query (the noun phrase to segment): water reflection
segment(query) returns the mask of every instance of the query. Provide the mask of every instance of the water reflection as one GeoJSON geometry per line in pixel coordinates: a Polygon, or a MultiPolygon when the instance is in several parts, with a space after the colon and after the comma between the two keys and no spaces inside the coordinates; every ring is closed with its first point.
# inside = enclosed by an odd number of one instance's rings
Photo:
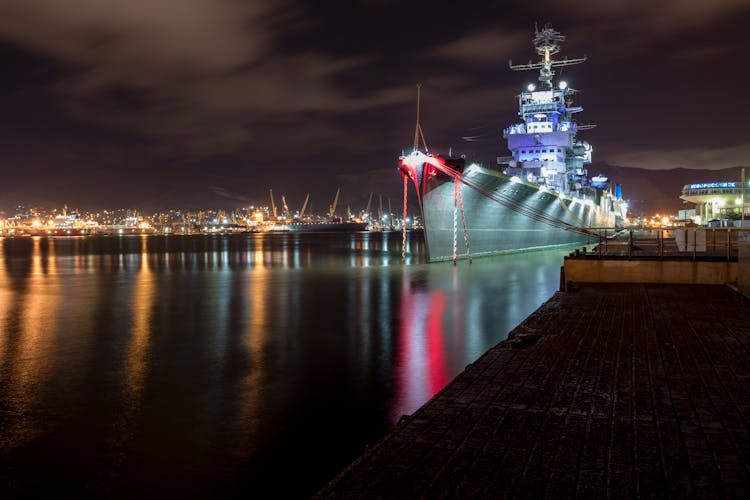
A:
{"type": "Polygon", "coordinates": [[[138,412],[142,402],[144,386],[149,366],[149,352],[151,340],[151,324],[155,299],[155,276],[149,265],[149,254],[147,248],[147,241],[148,237],[144,235],[141,239],[142,250],[137,261],[137,269],[133,282],[133,289],[130,304],[130,328],[124,363],[124,401],[127,414],[138,412]]]}
{"type": "Polygon", "coordinates": [[[403,268],[400,297],[398,347],[396,367],[396,391],[390,417],[394,422],[403,415],[410,414],[441,389],[468,364],[473,362],[490,347],[506,336],[509,331],[532,312],[556,291],[563,250],[478,259],[471,266],[465,261],[454,267],[451,263],[440,263],[403,268]]]}
{"type": "MultiPolygon", "coordinates": [[[[57,276],[54,241],[35,237],[24,244],[17,259],[8,259],[3,256],[4,268],[9,280],[2,287],[2,318],[3,326],[0,350],[2,365],[1,406],[6,408],[8,418],[4,419],[4,439],[15,445],[30,441],[44,432],[48,424],[35,410],[47,397],[50,391],[47,385],[56,362],[55,341],[60,332],[54,319],[61,304],[60,282],[57,276]]],[[[5,255],[6,246],[4,241],[3,250],[5,255]]]]}
{"type": "Polygon", "coordinates": [[[407,266],[401,264],[402,233],[312,234],[289,233],[226,236],[131,236],[92,238],[4,239],[0,261],[0,407],[7,409],[0,436],[9,453],[0,454],[0,469],[15,470],[19,492],[30,492],[41,476],[62,478],[73,494],[126,490],[133,497],[152,494],[155,481],[174,494],[193,496],[215,492],[308,496],[404,415],[412,413],[532,311],[557,288],[563,251],[474,260],[474,264],[425,264],[421,235],[409,234],[407,266]],[[272,477],[294,469],[298,480],[281,485],[272,477]],[[79,443],[78,451],[63,443],[79,443]]]}
{"type": "Polygon", "coordinates": [[[261,422],[264,412],[263,397],[264,393],[263,380],[265,376],[265,354],[266,338],[270,330],[269,311],[270,295],[276,291],[269,290],[269,270],[263,265],[264,261],[263,239],[256,242],[252,262],[254,266],[253,271],[247,278],[248,285],[246,295],[240,300],[249,301],[248,317],[242,322],[247,326],[242,338],[242,346],[247,352],[249,365],[240,382],[238,392],[238,411],[233,423],[237,438],[234,450],[235,454],[252,453],[259,438],[258,434],[263,428],[261,422]]]}

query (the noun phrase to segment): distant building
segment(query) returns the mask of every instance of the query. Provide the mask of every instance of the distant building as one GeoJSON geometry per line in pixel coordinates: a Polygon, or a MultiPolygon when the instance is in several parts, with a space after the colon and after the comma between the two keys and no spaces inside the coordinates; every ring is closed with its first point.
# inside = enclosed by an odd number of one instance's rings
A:
{"type": "Polygon", "coordinates": [[[694,221],[697,215],[696,211],[693,207],[693,209],[679,210],[678,212],[677,221],[694,221]]]}
{"type": "Polygon", "coordinates": [[[710,182],[684,185],[680,199],[696,204],[697,218],[696,223],[705,225],[714,220],[728,221],[741,220],[744,208],[744,218],[750,221],[750,183],[746,184],[744,191],[741,182],[710,182]]]}

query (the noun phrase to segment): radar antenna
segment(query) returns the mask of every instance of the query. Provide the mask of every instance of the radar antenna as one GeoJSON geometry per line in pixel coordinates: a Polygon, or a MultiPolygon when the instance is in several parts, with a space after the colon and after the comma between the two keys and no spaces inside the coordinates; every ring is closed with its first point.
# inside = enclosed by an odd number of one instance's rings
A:
{"type": "Polygon", "coordinates": [[[555,73],[552,68],[572,65],[581,63],[586,61],[587,57],[572,59],[553,60],[551,56],[559,53],[561,44],[565,40],[565,36],[552,28],[550,24],[546,24],[542,30],[535,29],[535,35],[533,39],[533,44],[537,53],[543,57],[541,61],[534,63],[530,62],[527,64],[513,65],[512,61],[509,61],[510,68],[517,71],[539,69],[540,73],[538,78],[540,82],[550,88],[552,87],[552,77],[555,73]]]}

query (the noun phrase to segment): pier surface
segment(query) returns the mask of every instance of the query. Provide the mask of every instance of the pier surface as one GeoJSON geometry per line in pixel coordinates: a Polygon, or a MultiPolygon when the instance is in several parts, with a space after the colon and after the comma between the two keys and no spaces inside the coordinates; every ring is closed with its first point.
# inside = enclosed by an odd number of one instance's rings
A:
{"type": "Polygon", "coordinates": [[[504,341],[477,360],[433,398],[318,492],[315,498],[456,497],[646,497],[747,498],[750,491],[750,301],[725,285],[619,285],[582,286],[575,291],[559,292],[522,323],[504,341]]]}

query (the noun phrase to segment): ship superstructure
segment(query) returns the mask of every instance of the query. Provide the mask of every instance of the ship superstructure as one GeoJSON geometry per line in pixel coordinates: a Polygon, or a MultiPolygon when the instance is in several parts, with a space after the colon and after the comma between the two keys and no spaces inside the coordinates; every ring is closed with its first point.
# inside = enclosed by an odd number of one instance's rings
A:
{"type": "Polygon", "coordinates": [[[554,60],[552,56],[558,53],[564,37],[548,25],[536,32],[532,43],[541,61],[509,66],[514,70],[539,70],[538,84],[530,84],[518,97],[520,123],[513,124],[502,132],[512,156],[497,158],[497,164],[489,167],[467,162],[464,158],[429,153],[424,142],[418,110],[413,152],[400,156],[399,168],[404,180],[405,210],[408,181],[415,185],[424,222],[425,242],[429,261],[444,260],[529,250],[596,241],[591,228],[617,227],[624,218],[626,206],[621,200],[619,185],[614,195],[608,180],[602,176],[588,179],[586,167],[591,161],[592,147],[577,137],[577,132],[593,126],[577,124],[573,116],[583,110],[572,102],[577,91],[562,80],[554,81],[554,68],[582,63],[586,58],[554,60]],[[424,148],[418,148],[421,137],[424,148]]]}
{"type": "Polygon", "coordinates": [[[531,83],[518,97],[519,116],[524,122],[511,125],[502,133],[508,142],[508,149],[513,153],[511,158],[498,158],[498,164],[507,165],[505,170],[508,175],[514,175],[562,193],[572,193],[579,197],[591,197],[593,193],[587,193],[588,181],[585,165],[591,162],[592,147],[586,142],[577,140],[576,135],[579,129],[591,128],[591,125],[579,126],[572,116],[582,111],[582,107],[573,105],[573,99],[577,91],[569,86],[565,80],[553,81],[556,67],[578,64],[586,61],[585,57],[573,59],[553,60],[552,56],[558,53],[565,37],[550,27],[546,26],[536,33],[533,42],[536,51],[541,57],[540,62],[517,65],[510,64],[511,69],[518,71],[539,69],[538,84],[531,83]]]}

